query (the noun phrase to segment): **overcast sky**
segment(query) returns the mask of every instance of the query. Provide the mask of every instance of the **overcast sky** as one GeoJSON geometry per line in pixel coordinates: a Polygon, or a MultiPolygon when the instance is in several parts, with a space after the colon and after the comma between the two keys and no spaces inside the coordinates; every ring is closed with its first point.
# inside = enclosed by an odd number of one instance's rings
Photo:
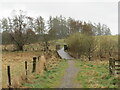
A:
{"type": "Polygon", "coordinates": [[[8,2],[5,0],[1,0],[0,3],[0,11],[1,11],[0,15],[0,19],[4,17],[6,17],[11,16],[11,12],[14,10],[20,10],[27,11],[27,15],[34,17],[38,16],[42,16],[43,17],[47,20],[48,20],[49,16],[63,15],[65,17],[70,17],[84,21],[88,22],[89,21],[93,22],[91,23],[96,23],[100,22],[102,24],[106,24],[111,30],[113,35],[118,33],[118,4],[117,0],[116,2],[94,2],[77,2],[73,0],[67,1],[64,2],[64,0],[57,2],[53,1],[49,2],[45,0],[44,2],[40,2],[32,0],[28,2],[24,0],[19,0],[21,1],[16,0],[12,0],[8,2]]]}

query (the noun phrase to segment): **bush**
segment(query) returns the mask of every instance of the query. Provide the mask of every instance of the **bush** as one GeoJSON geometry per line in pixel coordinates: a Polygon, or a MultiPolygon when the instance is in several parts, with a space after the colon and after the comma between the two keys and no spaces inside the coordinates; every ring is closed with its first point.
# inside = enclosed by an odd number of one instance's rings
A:
{"type": "Polygon", "coordinates": [[[118,52],[118,41],[116,36],[99,36],[101,37],[97,37],[98,41],[97,48],[98,46],[97,50],[96,50],[100,58],[114,57],[115,57],[116,54],[114,54],[118,52]]]}
{"type": "Polygon", "coordinates": [[[117,57],[118,53],[118,40],[117,36],[105,36],[107,35],[101,36],[92,36],[85,34],[77,33],[75,33],[73,34],[67,38],[66,43],[68,44],[69,52],[74,56],[78,58],[82,57],[80,56],[86,56],[90,61],[93,56],[95,60],[95,56],[97,60],[97,58],[103,59],[101,58],[117,57]]]}
{"type": "Polygon", "coordinates": [[[78,33],[76,33],[68,37],[66,41],[68,45],[69,49],[70,52],[74,54],[77,54],[77,58],[80,58],[82,56],[80,55],[84,55],[90,60],[91,60],[92,54],[94,50],[95,46],[95,40],[93,36],[91,36],[84,34],[78,33]]]}

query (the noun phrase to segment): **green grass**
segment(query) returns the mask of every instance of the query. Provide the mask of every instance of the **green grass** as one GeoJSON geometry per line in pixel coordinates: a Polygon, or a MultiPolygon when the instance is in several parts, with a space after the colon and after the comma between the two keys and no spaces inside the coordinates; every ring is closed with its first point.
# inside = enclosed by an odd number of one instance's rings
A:
{"type": "Polygon", "coordinates": [[[117,84],[115,84],[119,81],[114,77],[109,75],[108,66],[108,62],[106,61],[85,61],[87,62],[78,60],[76,62],[77,67],[81,68],[80,69],[79,73],[78,73],[76,78],[75,81],[77,83],[79,83],[81,88],[117,88],[117,84]]]}
{"type": "Polygon", "coordinates": [[[64,39],[58,39],[57,42],[61,43],[65,43],[64,39]]]}
{"type": "Polygon", "coordinates": [[[65,70],[68,66],[67,61],[65,60],[61,60],[60,64],[56,67],[53,69],[49,71],[44,72],[44,74],[42,75],[35,75],[35,79],[31,81],[35,82],[31,84],[28,83],[24,83],[26,84],[22,85],[30,88],[56,88],[61,84],[61,80],[64,75],[65,71],[65,70]]]}

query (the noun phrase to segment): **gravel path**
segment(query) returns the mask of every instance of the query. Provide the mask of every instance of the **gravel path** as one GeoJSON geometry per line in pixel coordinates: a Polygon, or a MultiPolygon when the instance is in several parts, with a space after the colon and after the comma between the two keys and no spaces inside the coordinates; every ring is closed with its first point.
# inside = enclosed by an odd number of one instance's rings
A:
{"type": "Polygon", "coordinates": [[[76,88],[78,86],[73,82],[75,81],[73,81],[76,76],[76,75],[79,70],[80,69],[75,66],[75,61],[73,60],[68,60],[69,67],[67,68],[64,76],[61,84],[60,88],[76,88]]]}

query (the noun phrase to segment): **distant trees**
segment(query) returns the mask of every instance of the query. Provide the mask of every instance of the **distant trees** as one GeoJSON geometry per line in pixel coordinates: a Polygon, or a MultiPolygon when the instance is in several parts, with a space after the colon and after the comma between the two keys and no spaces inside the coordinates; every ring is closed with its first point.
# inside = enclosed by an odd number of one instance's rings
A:
{"type": "Polygon", "coordinates": [[[102,26],[100,23],[96,24],[91,24],[93,23],[89,22],[88,23],[84,21],[85,22],[79,21],[81,20],[76,20],[72,18],[69,17],[67,20],[66,18],[62,16],[58,17],[59,16],[53,17],[50,16],[48,22],[48,27],[49,35],[50,33],[53,37],[58,38],[63,38],[71,34],[78,32],[80,32],[84,34],[92,35],[96,36],[94,35],[111,35],[110,29],[105,25],[103,24],[102,26]]]}
{"type": "Polygon", "coordinates": [[[84,22],[82,26],[82,28],[81,33],[90,35],[94,35],[94,32],[92,31],[93,25],[90,23],[88,23],[84,22]]]}
{"type": "Polygon", "coordinates": [[[2,42],[2,44],[14,44],[17,48],[17,50],[23,50],[23,46],[26,44],[34,43],[35,42],[39,42],[41,41],[45,43],[45,48],[49,47],[48,46],[48,42],[49,40],[65,38],[68,36],[78,32],[82,34],[86,34],[90,36],[103,35],[111,35],[110,29],[105,25],[103,24],[102,26],[100,23],[96,24],[92,24],[91,22],[83,22],[79,20],[76,20],[72,18],[66,18],[61,15],[62,16],[58,16],[54,17],[50,16],[48,21],[45,21],[43,17],[39,16],[40,17],[35,18],[28,16],[24,13],[25,12],[21,10],[20,9],[19,14],[14,14],[14,15],[11,19],[10,17],[1,19],[0,25],[0,29],[2,34],[2,38],[4,39],[2,42]]]}
{"type": "Polygon", "coordinates": [[[11,38],[9,34],[10,31],[9,30],[8,20],[5,18],[4,17],[1,21],[1,27],[3,31],[2,34],[2,38],[3,40],[2,41],[4,45],[10,44],[11,42],[11,38]]]}
{"type": "Polygon", "coordinates": [[[67,21],[68,27],[69,32],[68,30],[69,34],[70,34],[78,32],[81,32],[82,28],[82,22],[81,21],[70,18],[69,17],[67,21]]]}
{"type": "Polygon", "coordinates": [[[34,28],[36,33],[40,35],[44,34],[45,32],[45,23],[44,19],[40,16],[36,18],[34,24],[34,28]]]}
{"type": "Polygon", "coordinates": [[[2,34],[2,40],[3,44],[2,42],[3,45],[11,44],[12,40],[12,39],[8,31],[3,31],[2,34]]]}
{"type": "Polygon", "coordinates": [[[3,30],[4,31],[8,31],[9,29],[8,20],[5,18],[4,17],[1,21],[1,27],[3,30]]]}
{"type": "Polygon", "coordinates": [[[38,37],[37,37],[35,33],[32,29],[28,29],[26,30],[26,34],[27,38],[26,36],[27,39],[26,44],[28,44],[36,42],[38,37]]]}
{"type": "Polygon", "coordinates": [[[105,24],[101,25],[100,23],[96,24],[95,23],[95,28],[96,32],[95,30],[95,35],[111,35],[111,31],[110,30],[105,24]]]}
{"type": "Polygon", "coordinates": [[[62,17],[63,16],[57,17],[58,16],[54,17],[51,17],[50,15],[48,22],[48,27],[49,33],[52,37],[57,39],[58,38],[63,38],[67,36],[68,34],[68,30],[66,18],[62,17]]]}
{"type": "Polygon", "coordinates": [[[44,18],[43,18],[40,16],[36,18],[34,23],[34,27],[35,31],[38,36],[38,42],[44,42],[44,46],[43,44],[44,47],[44,50],[48,50],[48,41],[49,41],[47,36],[46,33],[45,23],[44,18]]]}
{"type": "Polygon", "coordinates": [[[1,20],[1,25],[0,23],[1,29],[1,33],[2,37],[1,35],[2,39],[2,44],[6,46],[6,45],[11,44],[11,41],[13,44],[12,39],[9,33],[11,32],[9,30],[8,19],[4,18],[1,20]]]}
{"type": "Polygon", "coordinates": [[[20,10],[19,15],[16,15],[12,18],[8,18],[4,19],[0,22],[2,22],[2,29],[3,31],[2,36],[4,40],[3,39],[3,43],[4,43],[8,42],[13,41],[11,42],[13,45],[14,43],[17,49],[18,50],[22,51],[23,50],[23,46],[28,43],[32,42],[34,40],[29,40],[31,39],[30,38],[32,39],[32,35],[34,38],[35,33],[32,31],[31,27],[31,23],[29,23],[29,22],[31,18],[28,18],[25,14],[24,16],[24,12],[22,10],[21,12],[20,10]]]}

